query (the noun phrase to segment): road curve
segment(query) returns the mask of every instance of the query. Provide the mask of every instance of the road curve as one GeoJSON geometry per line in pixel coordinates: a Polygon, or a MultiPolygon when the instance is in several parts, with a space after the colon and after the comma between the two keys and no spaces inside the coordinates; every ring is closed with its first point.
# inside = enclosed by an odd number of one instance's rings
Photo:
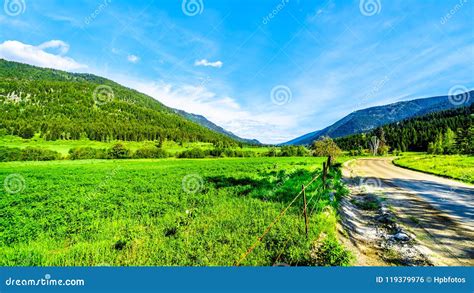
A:
{"type": "Polygon", "coordinates": [[[443,265],[473,265],[474,251],[474,186],[467,184],[433,175],[406,169],[393,165],[392,158],[369,158],[354,160],[346,163],[343,170],[343,175],[360,185],[367,185],[377,190],[397,212],[400,218],[411,219],[411,225],[414,230],[421,228],[429,235],[433,243],[426,245],[438,251],[440,262],[434,262],[443,265]]]}
{"type": "Polygon", "coordinates": [[[448,179],[424,173],[406,169],[392,165],[392,158],[377,158],[373,159],[361,159],[357,160],[352,164],[351,168],[354,173],[361,178],[362,184],[380,184],[380,187],[397,187],[418,196],[430,204],[437,209],[445,213],[454,220],[462,223],[467,226],[470,230],[474,231],[474,186],[448,179]]]}

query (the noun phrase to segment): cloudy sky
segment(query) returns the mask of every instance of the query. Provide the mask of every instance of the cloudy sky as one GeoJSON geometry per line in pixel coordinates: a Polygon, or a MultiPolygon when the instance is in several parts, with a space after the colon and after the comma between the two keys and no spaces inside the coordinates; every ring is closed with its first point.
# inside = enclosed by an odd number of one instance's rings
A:
{"type": "Polygon", "coordinates": [[[166,105],[201,115],[242,137],[255,138],[267,143],[278,143],[327,126],[354,110],[414,98],[449,94],[451,88],[474,88],[474,4],[472,0],[420,1],[357,0],[351,1],[315,1],[293,0],[260,1],[250,0],[139,0],[135,1],[105,0],[62,1],[58,0],[5,0],[0,15],[0,58],[76,72],[89,72],[104,76],[148,94],[166,105]]]}

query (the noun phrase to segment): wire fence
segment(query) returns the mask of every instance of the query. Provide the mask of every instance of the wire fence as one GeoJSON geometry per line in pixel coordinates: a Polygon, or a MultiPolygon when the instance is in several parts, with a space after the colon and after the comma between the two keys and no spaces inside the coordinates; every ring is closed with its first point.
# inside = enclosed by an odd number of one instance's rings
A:
{"type": "MultiPolygon", "coordinates": [[[[328,157],[327,162],[324,162],[322,172],[313,177],[312,180],[305,185],[302,185],[302,189],[268,226],[266,228],[264,231],[254,242],[240,258],[235,264],[236,266],[240,266],[241,264],[254,249],[261,243],[263,239],[270,231],[284,216],[294,203],[303,195],[304,199],[304,205],[302,213],[301,211],[301,216],[305,216],[306,235],[308,238],[308,233],[309,219],[313,213],[321,198],[323,193],[327,188],[327,184],[326,182],[328,171],[331,166],[331,157],[328,157]],[[306,200],[306,190],[320,178],[322,179],[322,184],[316,189],[317,193],[317,196],[313,196],[310,199],[308,203],[306,200]],[[308,216],[307,208],[315,197],[317,197],[317,199],[314,203],[311,211],[308,216]]],[[[278,256],[274,264],[276,264],[281,256],[283,251],[290,239],[288,238],[278,256]]],[[[318,212],[318,209],[315,211],[318,212]]]]}

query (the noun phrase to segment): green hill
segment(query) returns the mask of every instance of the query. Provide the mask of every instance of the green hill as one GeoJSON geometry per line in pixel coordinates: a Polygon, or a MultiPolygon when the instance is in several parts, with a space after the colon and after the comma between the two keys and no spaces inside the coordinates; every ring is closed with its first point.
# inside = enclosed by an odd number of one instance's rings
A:
{"type": "Polygon", "coordinates": [[[0,110],[2,114],[0,118],[0,131],[25,138],[29,138],[38,133],[47,140],[55,140],[59,139],[74,140],[82,138],[98,141],[120,140],[129,141],[158,140],[170,140],[178,142],[208,142],[224,145],[237,145],[234,139],[216,132],[184,118],[151,97],[120,85],[110,80],[90,74],[79,74],[50,69],[46,69],[0,59],[0,110]]]}

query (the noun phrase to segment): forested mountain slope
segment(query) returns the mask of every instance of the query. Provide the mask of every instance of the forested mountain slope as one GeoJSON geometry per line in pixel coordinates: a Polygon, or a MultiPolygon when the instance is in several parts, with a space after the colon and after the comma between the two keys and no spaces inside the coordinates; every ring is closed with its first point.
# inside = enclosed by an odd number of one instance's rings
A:
{"type": "Polygon", "coordinates": [[[134,141],[149,140],[171,140],[179,142],[197,141],[218,143],[226,145],[237,144],[235,140],[227,136],[211,130],[183,117],[154,99],[146,95],[120,85],[107,79],[89,74],[79,74],[50,69],[46,69],[0,59],[0,129],[8,134],[16,135],[26,138],[32,137],[36,133],[49,140],[86,138],[99,141],[118,140],[134,141]]]}
{"type": "Polygon", "coordinates": [[[404,151],[427,151],[429,144],[440,140],[443,144],[443,140],[450,139],[455,141],[455,147],[459,153],[471,154],[474,153],[474,103],[468,107],[463,107],[429,114],[422,116],[404,120],[399,122],[386,125],[372,131],[365,133],[353,135],[336,139],[336,143],[344,150],[353,150],[359,147],[366,149],[370,147],[369,142],[372,135],[382,139],[393,149],[404,151]],[[451,139],[446,136],[447,132],[452,132],[451,139]]]}

